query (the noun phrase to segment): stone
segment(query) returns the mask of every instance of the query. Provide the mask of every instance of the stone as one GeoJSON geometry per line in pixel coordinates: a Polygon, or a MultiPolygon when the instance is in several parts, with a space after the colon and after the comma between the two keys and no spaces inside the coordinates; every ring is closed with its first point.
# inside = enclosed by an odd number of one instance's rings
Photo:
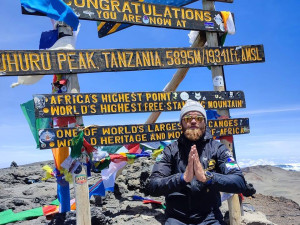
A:
{"type": "Polygon", "coordinates": [[[17,163],[14,161],[12,161],[10,165],[10,167],[18,167],[17,163]]]}
{"type": "Polygon", "coordinates": [[[5,205],[0,204],[0,212],[7,210],[8,210],[8,207],[5,205]]]}
{"type": "Polygon", "coordinates": [[[244,216],[242,216],[242,225],[276,225],[276,224],[268,220],[264,214],[260,212],[244,212],[244,216]]]}
{"type": "Polygon", "coordinates": [[[10,202],[12,203],[16,206],[18,206],[27,205],[27,204],[24,200],[20,199],[14,199],[10,202]]]}
{"type": "Polygon", "coordinates": [[[32,189],[28,189],[22,192],[24,196],[25,195],[32,195],[33,194],[33,190],[32,189]]]}

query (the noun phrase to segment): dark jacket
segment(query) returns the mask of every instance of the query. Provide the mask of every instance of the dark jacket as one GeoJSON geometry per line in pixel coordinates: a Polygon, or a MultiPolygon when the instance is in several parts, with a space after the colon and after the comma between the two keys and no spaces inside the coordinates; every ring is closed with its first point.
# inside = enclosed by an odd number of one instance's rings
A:
{"type": "Polygon", "coordinates": [[[218,211],[221,204],[220,192],[237,193],[242,193],[246,187],[244,178],[240,169],[234,160],[230,151],[221,143],[212,139],[211,132],[207,130],[204,136],[196,142],[191,142],[182,134],[179,139],[168,146],[164,149],[162,159],[154,165],[152,173],[149,180],[148,189],[151,196],[159,196],[164,195],[166,202],[166,213],[167,217],[172,217],[180,220],[184,222],[202,221],[207,215],[213,211],[218,211]],[[180,177],[185,171],[188,161],[189,152],[193,144],[196,144],[199,156],[204,169],[211,171],[214,175],[211,182],[207,183],[200,182],[194,178],[191,183],[186,184],[180,177]]]}

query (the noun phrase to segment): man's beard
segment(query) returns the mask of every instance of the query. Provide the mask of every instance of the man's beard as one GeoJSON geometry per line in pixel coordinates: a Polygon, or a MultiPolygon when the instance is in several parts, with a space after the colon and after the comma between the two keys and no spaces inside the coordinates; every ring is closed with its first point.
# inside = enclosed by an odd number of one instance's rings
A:
{"type": "Polygon", "coordinates": [[[191,141],[196,141],[200,139],[203,135],[204,133],[204,129],[196,128],[194,129],[186,129],[184,132],[185,137],[191,141]]]}

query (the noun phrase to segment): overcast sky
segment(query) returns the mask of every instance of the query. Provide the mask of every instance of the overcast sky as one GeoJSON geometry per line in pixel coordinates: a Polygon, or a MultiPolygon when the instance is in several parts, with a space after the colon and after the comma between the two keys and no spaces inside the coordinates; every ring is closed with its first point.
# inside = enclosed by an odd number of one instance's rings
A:
{"type": "MultiPolygon", "coordinates": [[[[230,110],[232,118],[245,117],[250,118],[250,134],[234,136],[234,141],[237,158],[241,165],[260,163],[277,164],[293,162],[300,163],[300,134],[299,130],[300,122],[299,82],[300,84],[299,41],[300,32],[298,21],[299,0],[291,0],[287,2],[272,0],[253,0],[249,1],[235,0],[233,4],[216,3],[216,10],[234,12],[236,24],[236,35],[227,35],[226,46],[264,44],[266,62],[241,65],[224,66],[227,91],[244,90],[247,108],[230,110]]],[[[17,77],[0,77],[0,152],[2,156],[0,160],[0,167],[8,167],[13,160],[20,164],[44,160],[52,159],[51,150],[42,150],[36,149],[34,140],[21,109],[19,105],[31,99],[33,94],[46,94],[51,92],[52,76],[48,75],[39,82],[33,85],[10,88],[11,84],[17,81],[17,77]]],[[[189,31],[181,30],[135,26],[100,39],[97,35],[97,26],[95,21],[81,21],[81,29],[78,36],[77,49],[153,48],[174,47],[189,47],[188,35],[189,31]]],[[[49,18],[44,17],[21,15],[20,0],[2,0],[0,4],[0,23],[2,29],[0,43],[0,50],[27,50],[38,49],[40,36],[43,31],[52,30],[52,25],[49,18]]],[[[79,80],[82,92],[114,92],[161,91],[171,79],[176,69],[157,70],[126,72],[92,73],[79,75],[79,80]]],[[[192,68],[177,90],[182,91],[213,91],[211,72],[207,68],[192,68]]],[[[144,123],[150,114],[148,113],[83,117],[85,124],[110,125],[144,123]]],[[[161,114],[158,122],[167,121],[174,121],[178,119],[179,112],[166,112],[161,114]]],[[[202,9],[202,2],[198,1],[187,7],[202,9]]]]}

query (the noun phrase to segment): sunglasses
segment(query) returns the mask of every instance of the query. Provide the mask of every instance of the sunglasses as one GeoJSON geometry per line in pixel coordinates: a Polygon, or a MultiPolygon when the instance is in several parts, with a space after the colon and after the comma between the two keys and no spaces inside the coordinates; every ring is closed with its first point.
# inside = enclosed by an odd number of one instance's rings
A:
{"type": "Polygon", "coordinates": [[[187,123],[191,123],[194,118],[197,122],[201,122],[204,121],[204,117],[202,116],[194,116],[186,115],[188,116],[184,116],[182,119],[187,123]]]}

